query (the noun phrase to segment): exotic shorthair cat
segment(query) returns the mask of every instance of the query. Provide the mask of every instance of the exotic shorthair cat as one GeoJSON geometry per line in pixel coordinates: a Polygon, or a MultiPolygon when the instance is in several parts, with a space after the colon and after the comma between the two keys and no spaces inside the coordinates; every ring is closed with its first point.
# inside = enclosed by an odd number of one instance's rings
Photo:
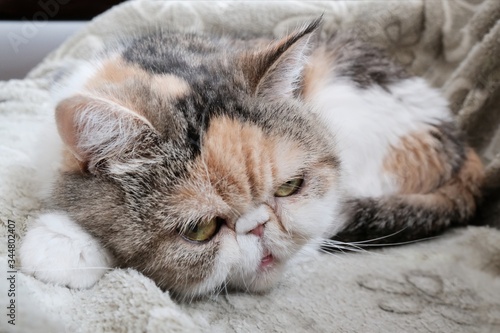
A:
{"type": "Polygon", "coordinates": [[[158,286],[184,299],[218,292],[224,288],[254,291],[266,291],[277,281],[286,263],[306,245],[331,239],[348,242],[375,240],[382,242],[408,241],[437,234],[450,225],[465,225],[476,211],[484,169],[476,153],[465,144],[443,97],[422,79],[411,76],[385,56],[382,51],[341,31],[324,43],[312,37],[321,22],[317,20],[279,40],[244,40],[231,37],[158,31],[130,41],[100,58],[74,70],[55,95],[55,138],[49,163],[59,166],[50,183],[50,193],[45,200],[46,210],[29,228],[21,246],[21,268],[41,280],[75,288],[91,287],[111,267],[133,267],[155,281],[158,286]]]}

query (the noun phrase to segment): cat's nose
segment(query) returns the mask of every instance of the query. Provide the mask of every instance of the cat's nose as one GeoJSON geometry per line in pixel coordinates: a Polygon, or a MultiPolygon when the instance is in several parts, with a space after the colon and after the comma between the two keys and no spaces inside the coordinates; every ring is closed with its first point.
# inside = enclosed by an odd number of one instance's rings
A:
{"type": "Polygon", "coordinates": [[[264,224],[260,224],[256,227],[248,232],[248,234],[253,234],[260,238],[261,237],[262,237],[264,230],[264,224]]]}
{"type": "Polygon", "coordinates": [[[264,225],[270,220],[270,215],[268,209],[264,204],[256,208],[248,210],[246,213],[239,217],[235,224],[235,229],[236,233],[243,235],[249,235],[253,234],[259,237],[262,237],[264,229],[264,225]]]}

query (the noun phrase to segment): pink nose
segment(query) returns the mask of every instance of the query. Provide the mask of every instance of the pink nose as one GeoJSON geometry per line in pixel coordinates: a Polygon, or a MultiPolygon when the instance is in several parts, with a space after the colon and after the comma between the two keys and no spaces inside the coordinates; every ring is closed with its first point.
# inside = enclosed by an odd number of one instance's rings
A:
{"type": "Polygon", "coordinates": [[[259,224],[257,227],[248,232],[248,233],[253,234],[260,238],[261,237],[262,237],[264,230],[264,226],[263,224],[259,224]]]}

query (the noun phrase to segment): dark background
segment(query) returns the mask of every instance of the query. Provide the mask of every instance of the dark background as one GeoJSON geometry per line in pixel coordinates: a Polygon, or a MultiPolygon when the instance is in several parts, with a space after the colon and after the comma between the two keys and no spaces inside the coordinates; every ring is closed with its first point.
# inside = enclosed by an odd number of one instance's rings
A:
{"type": "Polygon", "coordinates": [[[53,21],[80,20],[89,20],[117,4],[125,1],[121,0],[33,0],[0,0],[0,20],[49,20],[53,21]]]}

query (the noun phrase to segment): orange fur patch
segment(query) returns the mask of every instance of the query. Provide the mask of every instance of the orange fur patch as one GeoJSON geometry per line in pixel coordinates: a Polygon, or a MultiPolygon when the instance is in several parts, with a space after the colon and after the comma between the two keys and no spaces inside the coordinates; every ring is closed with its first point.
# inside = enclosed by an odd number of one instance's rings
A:
{"type": "Polygon", "coordinates": [[[411,134],[401,139],[400,145],[392,150],[384,162],[384,167],[385,171],[396,177],[399,188],[400,194],[425,193],[431,192],[452,176],[452,168],[446,156],[438,149],[436,141],[428,131],[411,134]]]}
{"type": "Polygon", "coordinates": [[[168,99],[173,99],[182,97],[186,95],[190,90],[189,84],[181,78],[171,74],[164,74],[162,75],[156,75],[152,77],[151,84],[151,88],[158,92],[162,96],[168,99]]]}
{"type": "Polygon", "coordinates": [[[79,160],[76,156],[78,156],[79,152],[70,150],[77,146],[77,139],[72,122],[73,112],[71,111],[85,107],[86,99],[79,96],[71,98],[62,101],[57,105],[55,114],[56,114],[57,125],[59,133],[65,145],[62,149],[62,157],[60,171],[65,172],[83,172],[85,169],[85,163],[79,160]]]}
{"type": "Polygon", "coordinates": [[[449,212],[454,211],[458,214],[455,217],[455,222],[462,223],[468,220],[475,213],[481,194],[482,185],[485,178],[485,173],[483,164],[473,149],[467,148],[466,158],[462,167],[456,176],[450,179],[444,184],[433,192],[427,195],[412,195],[407,197],[415,204],[445,210],[449,212]]]}
{"type": "Polygon", "coordinates": [[[87,83],[85,87],[90,91],[99,89],[101,86],[111,84],[123,84],[125,81],[133,79],[148,79],[149,74],[137,66],[128,64],[120,58],[116,57],[104,62],[96,74],[87,83]]]}
{"type": "Polygon", "coordinates": [[[70,152],[67,148],[63,148],[62,155],[62,162],[60,170],[62,172],[67,172],[71,173],[76,172],[84,172],[85,168],[85,164],[77,159],[72,152],[70,152]]]}
{"type": "Polygon", "coordinates": [[[472,149],[468,147],[465,162],[457,176],[456,179],[452,179],[447,185],[442,188],[443,195],[448,198],[462,198],[458,204],[459,207],[470,215],[476,210],[477,199],[481,196],[481,191],[485,177],[485,173],[484,166],[476,152],[472,149]]]}
{"type": "Polygon", "coordinates": [[[213,188],[214,193],[239,212],[246,210],[251,203],[253,196],[259,196],[264,193],[274,177],[274,172],[273,162],[267,157],[272,156],[273,143],[265,139],[262,131],[254,126],[247,125],[224,117],[211,120],[211,124],[203,140],[203,146],[202,153],[195,162],[194,167],[190,172],[192,181],[199,186],[208,185],[213,188]]]}
{"type": "Polygon", "coordinates": [[[171,74],[167,74],[155,75],[147,72],[138,66],[126,63],[123,59],[118,58],[114,58],[103,63],[99,71],[88,82],[85,87],[89,92],[103,98],[108,99],[129,109],[137,113],[142,115],[141,111],[144,107],[139,103],[140,99],[135,98],[135,90],[141,87],[146,87],[166,100],[170,100],[181,97],[189,92],[190,88],[188,83],[183,79],[171,74]]]}

